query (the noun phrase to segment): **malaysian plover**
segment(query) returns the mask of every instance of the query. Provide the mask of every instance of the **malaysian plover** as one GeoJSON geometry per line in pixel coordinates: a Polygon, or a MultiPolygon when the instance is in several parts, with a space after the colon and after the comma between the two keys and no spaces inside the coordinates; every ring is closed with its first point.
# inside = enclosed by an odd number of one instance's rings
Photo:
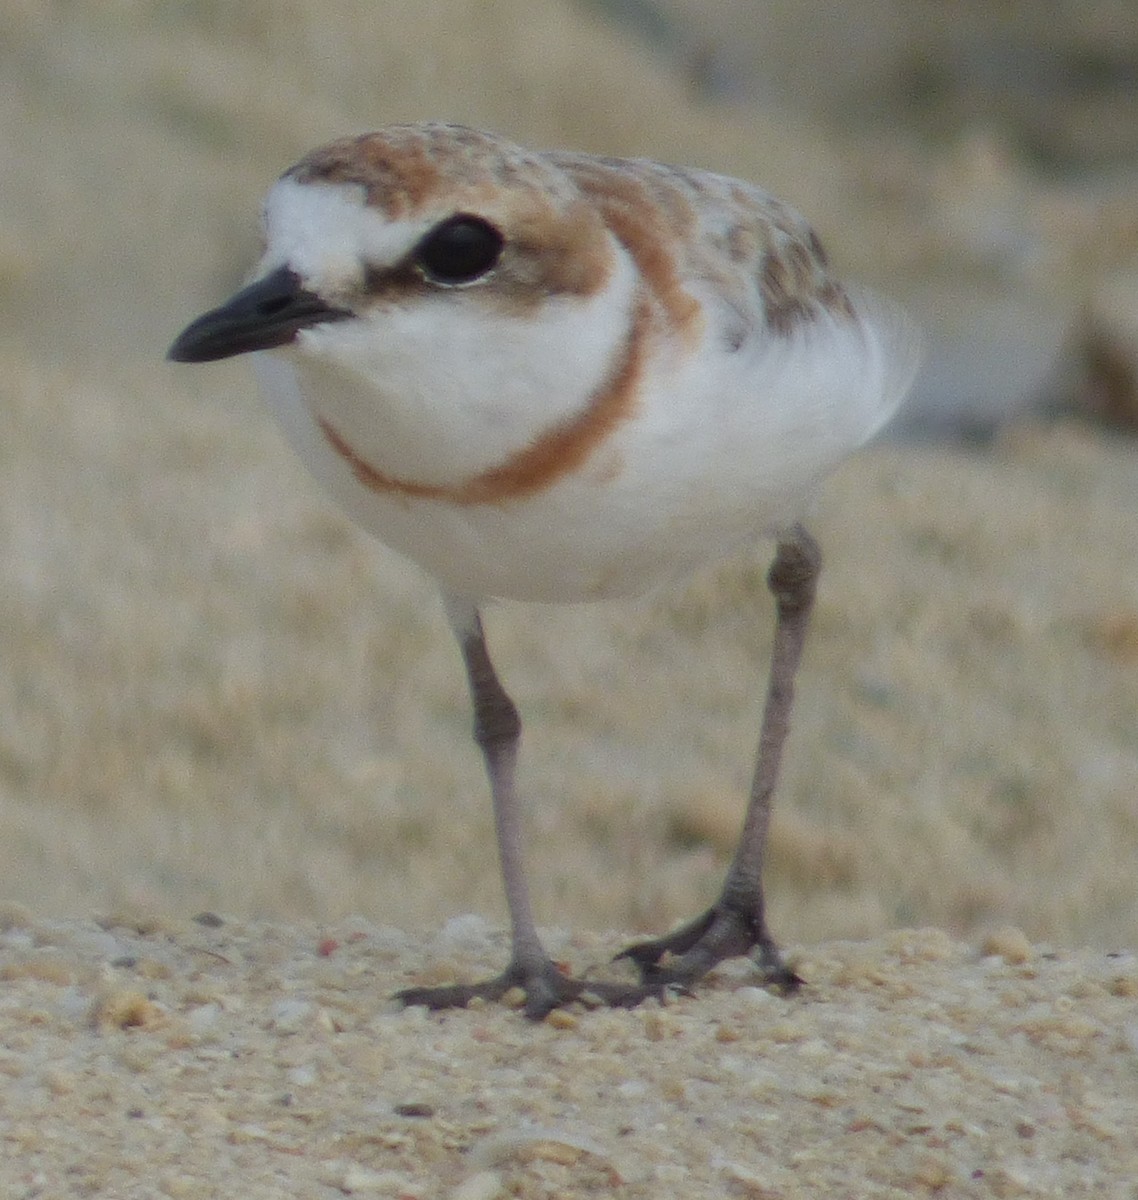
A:
{"type": "Polygon", "coordinates": [[[916,371],[917,339],[909,322],[890,305],[838,283],[813,229],[793,210],[753,184],[699,170],[568,152],[532,152],[492,134],[448,124],[417,124],[342,139],[311,152],[275,183],[264,205],[264,254],[247,287],[185,328],[168,353],[177,362],[204,362],[251,352],[259,381],[303,461],[356,521],[436,577],[465,662],[474,713],[474,733],[488,773],[512,932],[512,957],[503,974],[484,982],[401,991],[404,1002],[442,1008],[523,988],[532,1018],[574,999],[627,1006],[671,986],[688,987],[724,958],[752,953],[772,983],[793,989],[799,980],[784,963],[764,917],[762,867],[771,804],[820,563],[819,547],[799,521],[814,487],[842,457],[873,435],[898,407],[916,371]],[[535,928],[523,863],[515,767],[521,721],[487,654],[478,606],[496,597],[565,603],[637,595],[763,535],[777,544],[768,580],[777,607],[775,638],[753,782],[737,849],[716,903],[688,925],[623,951],[639,971],[639,983],[571,979],[552,963],[535,928]]]}

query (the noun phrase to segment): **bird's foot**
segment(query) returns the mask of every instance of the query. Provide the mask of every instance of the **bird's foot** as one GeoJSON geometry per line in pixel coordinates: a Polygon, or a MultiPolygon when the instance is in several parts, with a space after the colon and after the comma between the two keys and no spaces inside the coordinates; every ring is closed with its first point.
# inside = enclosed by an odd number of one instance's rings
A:
{"type": "Polygon", "coordinates": [[[477,983],[403,989],[394,997],[407,1006],[424,1006],[432,1010],[466,1007],[475,999],[491,1002],[500,1001],[515,988],[525,993],[523,1009],[525,1016],[533,1020],[540,1020],[556,1009],[577,1001],[589,1008],[606,1007],[632,1008],[649,998],[663,999],[665,991],[672,987],[672,981],[645,977],[640,982],[628,984],[604,982],[575,978],[564,973],[549,958],[532,965],[515,962],[499,975],[477,983]]]}
{"type": "Polygon", "coordinates": [[[700,979],[716,964],[729,958],[747,955],[754,957],[764,973],[766,985],[788,994],[797,991],[804,981],[785,964],[777,946],[760,919],[755,918],[741,906],[733,904],[721,897],[711,908],[689,923],[662,937],[635,943],[624,949],[616,958],[631,960],[639,970],[644,985],[674,985],[689,987],[700,979]]]}

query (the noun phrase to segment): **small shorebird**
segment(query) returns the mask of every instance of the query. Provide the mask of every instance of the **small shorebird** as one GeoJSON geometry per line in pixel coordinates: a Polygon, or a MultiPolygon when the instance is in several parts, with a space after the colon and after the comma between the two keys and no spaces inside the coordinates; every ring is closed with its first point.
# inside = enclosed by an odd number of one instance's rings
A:
{"type": "Polygon", "coordinates": [[[837,282],[815,232],[796,212],[756,186],[720,175],[647,161],[527,150],[492,134],[447,124],[396,125],[318,148],[281,176],[264,203],[265,252],[249,286],[184,329],[168,353],[177,362],[203,362],[253,352],[257,375],[291,442],[319,480],[359,523],[437,578],[467,669],[477,739],[489,778],[512,934],[512,958],[502,974],[484,982],[403,991],[404,1002],[442,1008],[523,988],[531,1018],[573,1000],[629,1006],[672,985],[686,988],[726,957],[753,953],[772,983],[792,990],[800,981],[784,963],[764,919],[762,864],[772,798],[821,557],[800,519],[814,487],[839,460],[874,434],[900,404],[916,369],[918,339],[908,321],[888,304],[837,282]],[[776,603],[776,629],[753,783],[736,852],[717,902],[687,926],[624,950],[641,974],[636,984],[571,979],[552,963],[535,928],[523,864],[515,767],[521,721],[487,654],[478,605],[495,597],[568,603],[639,594],[763,535],[777,543],[768,581],[776,603]]]}

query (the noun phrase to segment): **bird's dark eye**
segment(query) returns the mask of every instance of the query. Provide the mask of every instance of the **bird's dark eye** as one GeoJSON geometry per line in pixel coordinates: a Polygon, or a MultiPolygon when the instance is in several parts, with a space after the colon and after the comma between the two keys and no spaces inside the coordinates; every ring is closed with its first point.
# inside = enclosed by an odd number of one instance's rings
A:
{"type": "Polygon", "coordinates": [[[440,223],[423,238],[413,253],[413,262],[429,280],[444,285],[457,285],[473,282],[491,270],[499,260],[504,242],[503,236],[494,226],[476,215],[458,214],[440,223]]]}

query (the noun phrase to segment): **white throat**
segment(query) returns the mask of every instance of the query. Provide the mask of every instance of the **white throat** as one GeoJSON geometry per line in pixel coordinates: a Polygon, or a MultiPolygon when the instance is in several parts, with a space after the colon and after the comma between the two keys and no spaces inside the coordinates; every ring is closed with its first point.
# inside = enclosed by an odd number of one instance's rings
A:
{"type": "MultiPolygon", "coordinates": [[[[445,292],[374,309],[362,316],[303,331],[292,346],[270,354],[291,368],[295,388],[313,418],[329,423],[360,457],[386,476],[432,484],[454,484],[498,465],[557,425],[578,416],[611,377],[631,329],[636,273],[622,248],[606,285],[592,297],[553,297],[523,313],[513,314],[488,293],[479,297],[473,287],[461,295],[445,292]]],[[[280,401],[279,372],[260,373],[272,403],[280,401]]]]}

